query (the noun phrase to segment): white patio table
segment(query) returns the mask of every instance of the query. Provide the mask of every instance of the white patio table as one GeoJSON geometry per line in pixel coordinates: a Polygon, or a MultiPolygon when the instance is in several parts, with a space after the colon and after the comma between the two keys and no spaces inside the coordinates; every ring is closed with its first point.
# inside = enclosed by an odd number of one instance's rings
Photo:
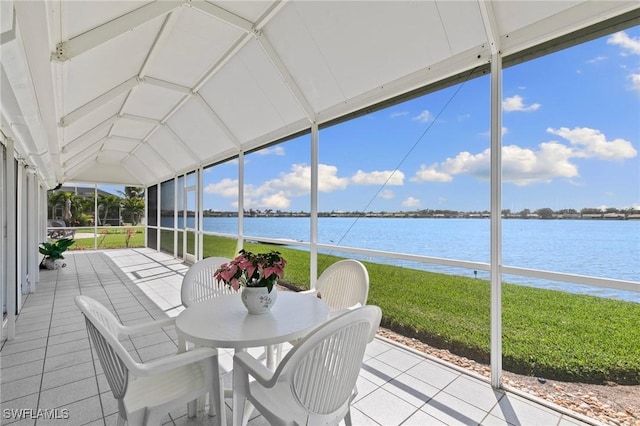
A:
{"type": "MultiPolygon", "coordinates": [[[[243,350],[247,348],[268,346],[267,355],[267,367],[273,370],[275,362],[272,346],[301,338],[314,328],[329,319],[329,306],[323,301],[313,295],[282,291],[278,293],[276,302],[269,313],[258,315],[249,314],[241,301],[239,293],[217,297],[192,305],[178,315],[175,325],[178,336],[198,346],[243,350]]],[[[218,410],[217,420],[218,424],[223,420],[224,406],[220,406],[218,410]]]]}

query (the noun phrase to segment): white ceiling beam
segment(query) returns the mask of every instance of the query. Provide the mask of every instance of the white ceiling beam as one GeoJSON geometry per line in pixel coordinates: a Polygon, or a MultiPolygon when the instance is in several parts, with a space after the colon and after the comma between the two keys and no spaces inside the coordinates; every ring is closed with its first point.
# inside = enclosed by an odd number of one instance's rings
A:
{"type": "Polygon", "coordinates": [[[216,73],[227,63],[251,40],[253,36],[250,32],[240,37],[219,59],[205,74],[196,84],[191,91],[196,92],[216,73]]]}
{"type": "Polygon", "coordinates": [[[316,118],[316,113],[304,95],[302,91],[296,82],[266,36],[260,31],[256,31],[256,39],[271,62],[274,66],[294,97],[305,112],[310,121],[314,122],[316,118]]]}
{"type": "Polygon", "coordinates": [[[189,155],[194,162],[194,164],[199,164],[201,160],[198,155],[189,148],[188,144],[184,142],[174,130],[167,124],[165,123],[164,128],[170,136],[172,136],[175,141],[179,143],[182,147],[189,155]]]}
{"type": "Polygon", "coordinates": [[[139,139],[130,137],[122,136],[109,136],[105,139],[109,140],[120,141],[135,144],[139,143],[142,141],[139,139]]]}
{"type": "Polygon", "coordinates": [[[198,99],[205,110],[216,124],[227,136],[235,146],[239,149],[241,148],[241,143],[214,110],[199,93],[196,93],[196,99],[198,99]]]}
{"type": "Polygon", "coordinates": [[[493,7],[492,1],[482,1],[478,2],[480,9],[485,30],[492,54],[497,54],[500,50],[500,43],[499,32],[493,7]]]}
{"type": "Polygon", "coordinates": [[[140,115],[128,114],[126,113],[119,116],[123,119],[132,120],[130,121],[135,121],[147,124],[152,124],[156,125],[160,124],[160,120],[147,117],[139,116],[140,115]]]}
{"type": "Polygon", "coordinates": [[[233,26],[247,33],[252,32],[254,25],[253,23],[218,6],[203,0],[191,0],[189,4],[191,7],[207,15],[215,18],[223,22],[233,26]]]}
{"type": "Polygon", "coordinates": [[[163,80],[158,79],[146,76],[142,79],[143,83],[158,87],[163,88],[184,94],[190,94],[192,91],[190,87],[185,86],[163,80]]]}
{"type": "Polygon", "coordinates": [[[60,43],[56,46],[56,50],[52,55],[52,60],[63,62],[71,59],[108,41],[113,39],[173,10],[186,2],[183,1],[155,1],[147,4],[139,8],[79,35],[60,43]]]}
{"type": "Polygon", "coordinates": [[[95,141],[100,139],[100,136],[96,138],[96,134],[98,134],[102,132],[106,132],[108,127],[112,126],[119,118],[117,115],[113,115],[102,122],[76,138],[71,141],[67,143],[62,147],[61,152],[65,154],[76,149],[74,147],[82,145],[86,141],[91,140],[95,141]]]}
{"type": "Polygon", "coordinates": [[[112,100],[126,93],[141,82],[136,75],[124,82],[113,88],[61,118],[59,124],[60,127],[66,127],[74,122],[106,104],[112,100]]]}
{"type": "Polygon", "coordinates": [[[159,49],[157,48],[166,40],[175,21],[173,11],[168,13],[158,33],[155,38],[153,43],[148,53],[140,70],[139,74],[139,78],[144,78],[150,65],[151,64],[159,49]]]}
{"type": "Polygon", "coordinates": [[[64,161],[63,165],[66,176],[69,168],[72,168],[88,159],[93,156],[97,156],[101,146],[100,142],[105,139],[103,138],[95,142],[95,144],[89,146],[85,149],[76,153],[69,155],[64,161]]]}

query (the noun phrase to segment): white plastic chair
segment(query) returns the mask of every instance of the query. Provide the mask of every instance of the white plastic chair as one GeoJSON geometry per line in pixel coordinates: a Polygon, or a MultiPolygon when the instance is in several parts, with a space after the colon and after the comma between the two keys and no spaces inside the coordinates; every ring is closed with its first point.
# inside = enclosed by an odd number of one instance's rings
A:
{"type": "Polygon", "coordinates": [[[352,259],[346,259],[337,262],[328,267],[319,277],[314,288],[305,292],[315,294],[328,304],[332,316],[341,313],[345,310],[366,305],[369,289],[369,276],[366,267],[359,261],[352,259]]]}
{"type": "Polygon", "coordinates": [[[235,290],[223,283],[216,282],[214,275],[215,271],[223,264],[231,261],[231,259],[220,257],[208,257],[197,262],[190,267],[183,279],[181,289],[181,299],[183,306],[187,307],[199,302],[222,295],[227,294],[235,293],[235,290]]]}
{"type": "MultiPolygon", "coordinates": [[[[75,302],[85,317],[87,329],[112,392],[118,403],[119,416],[117,424],[122,425],[125,421],[130,425],[159,425],[163,417],[172,410],[182,405],[195,400],[208,392],[215,393],[220,392],[220,381],[215,375],[217,364],[216,351],[207,347],[144,363],[137,363],[129,354],[117,338],[143,332],[174,324],[173,318],[132,326],[124,326],[101,304],[88,296],[75,296],[75,302]]],[[[189,415],[195,416],[192,403],[189,415]]],[[[210,415],[214,414],[215,407],[210,407],[210,415]]]]}
{"type": "MultiPolygon", "coordinates": [[[[331,318],[348,310],[366,305],[369,289],[369,276],[366,267],[359,261],[352,259],[344,259],[329,266],[319,277],[314,288],[301,292],[305,294],[313,294],[320,298],[329,306],[331,318]]],[[[283,349],[282,345],[278,345],[276,355],[276,361],[280,362],[282,355],[283,349]]],[[[290,344],[295,346],[299,341],[291,341],[290,344]]]]}
{"type": "Polygon", "coordinates": [[[245,425],[248,419],[244,409],[247,402],[253,405],[271,425],[334,425],[344,419],[346,424],[351,426],[350,405],[357,392],[355,387],[362,363],[367,343],[373,340],[381,319],[380,307],[369,305],[337,316],[315,329],[287,354],[274,373],[244,351],[234,354],[233,377],[233,425],[245,425]],[[249,376],[256,380],[250,384],[249,376]]]}

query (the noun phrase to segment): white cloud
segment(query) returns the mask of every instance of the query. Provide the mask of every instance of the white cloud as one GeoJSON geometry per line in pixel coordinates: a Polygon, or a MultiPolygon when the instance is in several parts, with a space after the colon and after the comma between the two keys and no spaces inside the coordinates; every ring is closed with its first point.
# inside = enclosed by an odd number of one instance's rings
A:
{"type": "Polygon", "coordinates": [[[586,61],[586,63],[590,63],[589,64],[600,62],[605,60],[608,58],[605,56],[599,56],[592,59],[586,61]]]}
{"type": "Polygon", "coordinates": [[[599,130],[588,128],[577,128],[571,129],[564,127],[558,129],[548,128],[547,132],[560,136],[568,140],[574,148],[573,151],[574,156],[580,158],[590,158],[595,157],[602,160],[619,160],[636,157],[637,153],[631,142],[621,139],[615,139],[609,142],[606,138],[599,130]]]}
{"type": "Polygon", "coordinates": [[[420,170],[417,171],[415,176],[410,180],[416,182],[448,182],[452,180],[453,176],[445,172],[439,171],[437,169],[439,165],[435,164],[428,167],[424,165],[421,165],[420,170]]]}
{"type": "Polygon", "coordinates": [[[427,110],[423,110],[420,114],[414,117],[413,120],[422,122],[424,123],[429,122],[433,120],[433,115],[427,110]]]}
{"type": "Polygon", "coordinates": [[[285,155],[285,151],[284,147],[280,146],[273,146],[275,147],[271,147],[256,151],[256,154],[261,155],[274,155],[283,156],[285,155]]]}
{"type": "Polygon", "coordinates": [[[257,207],[267,209],[267,208],[274,209],[288,209],[291,203],[289,198],[281,191],[274,194],[264,197],[258,202],[257,207]]]}
{"type": "Polygon", "coordinates": [[[612,34],[607,40],[607,43],[619,46],[622,48],[625,54],[631,54],[640,55],[640,37],[633,38],[623,31],[612,34]]]}
{"type": "Polygon", "coordinates": [[[222,180],[222,181],[205,186],[203,190],[205,194],[212,194],[219,195],[226,198],[232,198],[237,197],[238,193],[238,180],[226,178],[222,180]]]}
{"type": "Polygon", "coordinates": [[[631,88],[632,90],[640,93],[640,74],[630,74],[628,77],[631,82],[631,88]]]}
{"type": "Polygon", "coordinates": [[[416,198],[412,197],[408,197],[408,198],[404,200],[401,204],[404,207],[416,207],[420,205],[420,200],[416,198]]]}
{"type": "Polygon", "coordinates": [[[384,185],[382,184],[398,186],[403,185],[404,177],[404,173],[398,170],[394,171],[378,171],[366,172],[359,170],[350,178],[350,182],[356,185],[384,185]]]}
{"type": "Polygon", "coordinates": [[[524,98],[518,95],[511,96],[513,97],[505,98],[502,102],[502,106],[503,110],[507,112],[518,111],[523,111],[525,112],[534,111],[540,108],[541,104],[535,103],[528,106],[524,104],[524,98]]]}
{"type": "Polygon", "coordinates": [[[389,199],[393,199],[395,196],[394,192],[391,190],[386,189],[381,191],[380,191],[379,195],[381,198],[389,200],[389,199]]]}
{"type": "MultiPolygon", "coordinates": [[[[525,148],[515,145],[503,146],[502,157],[503,168],[502,173],[503,181],[522,186],[537,183],[548,183],[557,178],[571,179],[579,176],[578,166],[570,161],[575,158],[597,158],[601,160],[621,160],[635,157],[637,152],[630,142],[619,138],[609,142],[599,130],[587,128],[563,129],[547,129],[548,132],[565,138],[570,142],[568,146],[556,141],[544,142],[538,145],[537,149],[525,148]]],[[[452,158],[447,158],[445,161],[428,166],[422,165],[411,180],[417,182],[447,182],[452,180],[455,175],[469,175],[481,180],[488,180],[490,168],[490,150],[488,149],[476,154],[463,152],[452,158]]]]}
{"type": "Polygon", "coordinates": [[[394,112],[390,114],[390,116],[392,119],[408,115],[409,113],[410,112],[402,111],[397,111],[399,112],[394,112]]]}

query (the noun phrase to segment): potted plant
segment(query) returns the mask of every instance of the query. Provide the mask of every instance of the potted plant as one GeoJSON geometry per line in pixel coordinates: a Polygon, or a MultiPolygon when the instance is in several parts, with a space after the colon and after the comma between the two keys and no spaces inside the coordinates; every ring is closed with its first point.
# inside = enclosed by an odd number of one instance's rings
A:
{"type": "Polygon", "coordinates": [[[260,314],[268,312],[276,301],[277,293],[274,287],[278,279],[283,277],[286,261],[278,251],[271,251],[267,253],[255,254],[242,249],[236,258],[229,262],[221,265],[213,274],[218,283],[222,282],[235,290],[242,288],[242,300],[250,314],[260,314]]]}
{"type": "Polygon", "coordinates": [[[39,252],[44,255],[40,265],[41,268],[50,269],[50,270],[59,269],[67,265],[60,261],[64,258],[63,253],[76,241],[70,238],[69,238],[62,238],[52,242],[42,242],[39,246],[39,252]]]}

